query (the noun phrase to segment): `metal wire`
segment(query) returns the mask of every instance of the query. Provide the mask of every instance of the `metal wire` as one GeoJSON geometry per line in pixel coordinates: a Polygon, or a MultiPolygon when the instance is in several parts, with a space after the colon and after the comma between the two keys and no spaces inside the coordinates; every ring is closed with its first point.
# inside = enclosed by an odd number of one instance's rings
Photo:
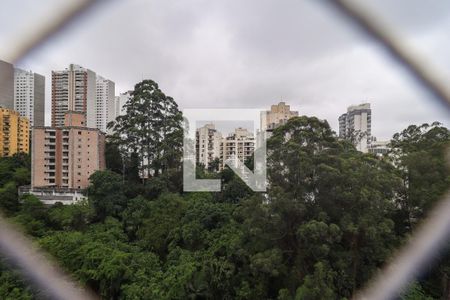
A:
{"type": "Polygon", "coordinates": [[[412,52],[412,47],[407,47],[402,43],[398,35],[394,34],[392,28],[387,28],[372,15],[369,10],[358,6],[354,3],[347,0],[324,0],[337,11],[342,13],[345,17],[358,27],[367,35],[378,42],[396,62],[406,69],[409,73],[416,81],[421,86],[435,96],[435,99],[447,109],[450,110],[450,89],[447,81],[443,80],[445,76],[440,76],[436,69],[432,69],[428,66],[431,64],[425,62],[423,58],[419,59],[420,55],[412,52]]]}
{"type": "Polygon", "coordinates": [[[396,255],[391,259],[391,263],[386,266],[369,284],[366,289],[357,294],[357,299],[368,300],[374,300],[397,299],[402,292],[405,291],[409,283],[420,275],[426,267],[433,263],[433,261],[448,244],[450,233],[450,192],[444,198],[433,210],[429,215],[426,221],[416,230],[414,235],[404,248],[396,255]]]}
{"type": "Polygon", "coordinates": [[[93,9],[96,6],[102,3],[106,3],[106,0],[79,0],[65,10],[52,14],[55,19],[54,19],[47,23],[43,22],[40,26],[33,27],[31,32],[30,32],[20,40],[13,45],[4,45],[5,47],[10,46],[10,50],[6,52],[4,59],[15,64],[48,41],[59,33],[65,30],[82,16],[93,9]]]}
{"type": "MultiPolygon", "coordinates": [[[[450,194],[447,194],[435,208],[419,229],[415,231],[413,236],[409,243],[403,247],[387,266],[371,281],[366,289],[356,294],[357,299],[374,300],[396,299],[421,272],[425,266],[438,256],[441,250],[446,246],[450,236],[450,194]]],[[[347,19],[351,21],[370,37],[379,42],[393,59],[407,70],[417,83],[434,95],[436,100],[450,111],[450,91],[448,87],[436,70],[428,68],[424,63],[423,59],[419,60],[417,54],[413,54],[400,40],[390,28],[386,28],[367,10],[345,0],[326,0],[334,9],[342,13],[347,19]]]]}
{"type": "MultiPolygon", "coordinates": [[[[12,265],[34,286],[41,296],[46,299],[69,300],[83,300],[96,299],[93,293],[75,283],[75,282],[33,246],[32,242],[28,239],[18,230],[9,224],[4,217],[0,215],[0,255],[6,258],[6,262],[12,265]]],[[[69,7],[66,11],[61,11],[54,15],[59,16],[57,19],[41,27],[37,26],[33,32],[23,38],[21,41],[14,45],[10,45],[9,55],[5,55],[7,60],[11,62],[16,63],[28,56],[32,51],[37,49],[54,36],[66,29],[75,21],[92,9],[98,4],[107,1],[101,0],[83,0],[78,2],[73,6],[69,7]]]]}
{"type": "Polygon", "coordinates": [[[20,274],[36,287],[41,295],[46,299],[82,300],[96,299],[91,293],[77,284],[69,277],[62,272],[53,262],[49,260],[19,231],[11,226],[1,215],[0,218],[0,253],[6,258],[6,262],[17,268],[22,273],[20,274]]]}

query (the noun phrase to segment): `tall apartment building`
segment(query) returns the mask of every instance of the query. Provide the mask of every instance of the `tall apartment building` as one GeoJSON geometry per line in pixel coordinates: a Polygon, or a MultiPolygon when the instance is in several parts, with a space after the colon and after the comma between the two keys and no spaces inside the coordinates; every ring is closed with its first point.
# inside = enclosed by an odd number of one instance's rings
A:
{"type": "Polygon", "coordinates": [[[115,84],[113,81],[104,78],[100,76],[97,76],[96,83],[97,84],[96,89],[96,128],[100,129],[101,131],[106,132],[107,124],[111,121],[115,119],[115,84]]]}
{"type": "Polygon", "coordinates": [[[286,105],[285,102],[281,102],[275,105],[272,105],[270,111],[265,111],[261,112],[261,130],[271,131],[277,127],[286,123],[290,118],[295,117],[299,115],[298,111],[290,111],[290,105],[286,105]]]}
{"type": "Polygon", "coordinates": [[[368,152],[368,146],[371,140],[371,112],[370,103],[366,103],[362,104],[349,106],[346,113],[342,114],[339,118],[339,137],[353,140],[355,146],[359,151],[364,152],[368,152]]]}
{"type": "Polygon", "coordinates": [[[220,158],[221,154],[222,134],[216,130],[214,124],[207,124],[202,127],[198,128],[196,132],[196,162],[203,164],[207,168],[209,167],[210,163],[216,159],[216,158],[220,158]]]}
{"type": "Polygon", "coordinates": [[[97,128],[105,132],[108,121],[113,117],[115,83],[100,76],[97,76],[95,72],[77,65],[71,64],[68,68],[62,71],[52,71],[52,126],[64,126],[64,114],[69,111],[76,111],[86,113],[87,128],[97,128]]]}
{"type": "Polygon", "coordinates": [[[132,91],[129,91],[122,93],[118,96],[115,97],[115,112],[114,119],[121,115],[127,114],[124,108],[124,106],[129,99],[131,99],[132,95],[132,91]]]}
{"type": "Polygon", "coordinates": [[[4,108],[14,109],[14,66],[11,64],[0,60],[0,106],[4,108]]]}
{"type": "Polygon", "coordinates": [[[45,126],[45,77],[39,74],[16,68],[14,71],[14,110],[18,112],[21,116],[29,118],[30,123],[30,127],[35,126],[45,126]]]}
{"type": "Polygon", "coordinates": [[[78,190],[87,188],[89,184],[89,176],[96,171],[105,169],[105,160],[104,156],[105,140],[105,135],[99,129],[86,127],[87,120],[85,114],[81,112],[70,111],[65,113],[64,124],[56,127],[35,127],[32,132],[33,136],[32,155],[32,174],[31,189],[39,188],[52,187],[65,190],[70,189],[74,189],[78,190]]]}
{"type": "Polygon", "coordinates": [[[220,159],[222,163],[222,167],[226,166],[225,165],[225,161],[230,159],[237,163],[238,160],[244,163],[248,158],[252,157],[255,149],[255,138],[253,133],[244,128],[238,127],[234,132],[230,134],[222,140],[221,149],[221,154],[220,159]]]}
{"type": "Polygon", "coordinates": [[[5,108],[0,107],[0,157],[12,156],[13,155],[20,152],[29,153],[29,121],[26,117],[21,117],[19,113],[13,110],[5,108]]]}

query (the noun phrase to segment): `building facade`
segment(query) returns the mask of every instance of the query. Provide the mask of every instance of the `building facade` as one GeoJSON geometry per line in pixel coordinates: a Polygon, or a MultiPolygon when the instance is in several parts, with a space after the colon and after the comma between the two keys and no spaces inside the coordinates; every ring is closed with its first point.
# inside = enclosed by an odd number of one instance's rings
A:
{"type": "Polygon", "coordinates": [[[234,133],[230,134],[222,140],[221,149],[221,153],[220,160],[222,164],[222,168],[225,167],[225,162],[231,159],[236,167],[239,161],[243,163],[248,159],[253,156],[255,148],[255,138],[253,133],[244,128],[239,127],[235,129],[234,133]]]}
{"type": "Polygon", "coordinates": [[[204,165],[207,170],[210,165],[216,158],[220,158],[221,154],[222,134],[216,130],[214,124],[207,124],[202,127],[198,128],[196,132],[196,162],[204,165]]]}
{"type": "Polygon", "coordinates": [[[261,120],[260,129],[266,131],[271,131],[277,127],[282,125],[286,123],[290,118],[295,117],[299,115],[298,111],[290,111],[290,105],[286,105],[285,102],[281,102],[275,105],[272,105],[270,111],[265,111],[261,112],[261,120]]]}
{"type": "Polygon", "coordinates": [[[371,133],[371,112],[370,103],[366,103],[362,104],[349,106],[346,113],[342,114],[339,118],[339,137],[351,140],[354,144],[357,149],[362,152],[368,152],[368,147],[372,138],[371,133]]]}
{"type": "Polygon", "coordinates": [[[125,115],[126,113],[126,109],[125,111],[124,105],[131,99],[132,95],[132,91],[128,91],[123,93],[122,93],[118,96],[115,97],[115,106],[114,113],[115,111],[114,118],[114,119],[118,117],[118,116],[125,115]]]}
{"type": "Polygon", "coordinates": [[[213,161],[217,159],[219,160],[219,170],[222,170],[225,166],[225,161],[229,160],[233,161],[235,166],[237,166],[239,161],[243,163],[249,158],[253,156],[256,142],[253,133],[244,128],[238,127],[231,133],[225,137],[216,129],[214,124],[210,123],[203,126],[196,130],[196,162],[204,165],[207,170],[213,161]]]}
{"type": "Polygon", "coordinates": [[[30,123],[30,127],[35,126],[45,126],[45,77],[39,74],[16,68],[14,71],[14,110],[18,112],[21,116],[29,118],[30,123]]]}
{"type": "Polygon", "coordinates": [[[13,110],[5,108],[0,107],[0,157],[8,157],[20,152],[29,153],[29,121],[26,117],[21,117],[19,113],[13,110]]]}
{"type": "Polygon", "coordinates": [[[66,112],[71,111],[81,112],[86,114],[87,127],[96,128],[96,116],[95,112],[97,99],[96,98],[96,74],[92,71],[77,65],[71,64],[68,68],[62,71],[52,71],[52,123],[52,127],[57,127],[64,126],[64,121],[66,112]]]}
{"type": "Polygon", "coordinates": [[[104,156],[105,142],[105,135],[100,130],[86,127],[87,122],[85,114],[81,112],[70,111],[66,112],[63,126],[53,127],[35,127],[32,132],[33,136],[32,155],[32,172],[31,189],[38,188],[52,187],[60,189],[84,189],[88,187],[89,183],[89,176],[96,171],[105,169],[105,160],[104,156]]]}
{"type": "Polygon", "coordinates": [[[100,76],[97,76],[96,81],[96,107],[95,111],[96,117],[96,128],[104,132],[108,131],[107,130],[107,124],[111,121],[115,119],[115,84],[113,81],[104,78],[100,76]]]}
{"type": "Polygon", "coordinates": [[[368,153],[370,153],[374,154],[378,156],[383,156],[388,154],[391,148],[389,146],[390,141],[377,141],[375,140],[371,142],[368,147],[368,153]]]}
{"type": "Polygon", "coordinates": [[[0,107],[10,109],[14,109],[14,66],[11,64],[4,61],[0,60],[0,107]]]}

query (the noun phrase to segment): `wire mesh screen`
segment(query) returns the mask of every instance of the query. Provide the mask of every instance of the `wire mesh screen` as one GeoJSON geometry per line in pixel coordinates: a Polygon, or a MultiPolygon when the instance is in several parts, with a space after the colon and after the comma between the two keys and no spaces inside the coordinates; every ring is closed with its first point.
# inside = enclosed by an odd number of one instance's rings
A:
{"type": "MultiPolygon", "coordinates": [[[[443,247],[447,246],[450,232],[450,195],[446,195],[433,210],[426,221],[415,231],[414,235],[404,248],[400,250],[386,267],[369,282],[366,288],[355,295],[356,299],[394,299],[409,283],[420,275],[424,268],[438,256],[443,247]]],[[[444,76],[440,75],[437,70],[431,69],[420,60],[410,48],[400,42],[393,28],[387,27],[373,15],[363,6],[351,1],[337,0],[327,0],[321,2],[323,10],[333,10],[348,21],[349,25],[356,28],[378,43],[392,59],[398,63],[398,67],[406,70],[416,84],[434,96],[432,98],[448,110],[450,106],[450,90],[444,76]]],[[[6,222],[5,218],[0,217],[0,252],[6,259],[19,269],[26,278],[40,290],[46,291],[45,297],[56,299],[84,299],[95,298],[92,294],[85,291],[55,267],[55,263],[49,260],[41,253],[17,230],[6,222]]],[[[57,18],[43,24],[36,24],[35,31],[26,36],[20,37],[16,44],[6,45],[7,60],[16,63],[27,58],[33,51],[61,33],[69,26],[84,26],[76,21],[83,16],[93,17],[88,12],[94,12],[99,5],[114,5],[107,1],[84,0],[77,2],[58,14],[57,18]]]]}

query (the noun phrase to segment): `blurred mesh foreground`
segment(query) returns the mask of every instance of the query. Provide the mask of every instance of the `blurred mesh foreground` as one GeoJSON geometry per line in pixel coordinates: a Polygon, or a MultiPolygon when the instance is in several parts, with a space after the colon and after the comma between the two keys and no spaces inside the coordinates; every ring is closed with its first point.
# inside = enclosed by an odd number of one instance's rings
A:
{"type": "MultiPolygon", "coordinates": [[[[366,289],[354,296],[358,299],[393,299],[415,278],[420,274],[424,267],[436,258],[442,248],[447,245],[450,232],[450,194],[446,194],[434,209],[406,246],[400,250],[387,266],[369,283],[366,289]]],[[[75,284],[41,253],[17,230],[9,224],[0,215],[0,254],[6,258],[8,262],[20,269],[22,274],[39,290],[45,291],[44,298],[57,299],[93,299],[92,295],[75,284]]],[[[422,61],[401,43],[390,28],[386,28],[365,10],[350,1],[336,0],[326,0],[324,9],[331,8],[345,17],[348,21],[367,35],[377,41],[400,66],[407,70],[415,81],[434,96],[433,98],[448,109],[450,108],[450,91],[438,73],[424,65],[422,61]]],[[[34,31],[23,37],[15,44],[7,44],[5,60],[16,63],[25,58],[34,50],[41,46],[69,26],[80,25],[75,22],[88,11],[92,11],[100,4],[105,5],[111,2],[103,1],[86,0],[68,4],[66,10],[52,16],[56,17],[35,27],[34,31]]]]}

